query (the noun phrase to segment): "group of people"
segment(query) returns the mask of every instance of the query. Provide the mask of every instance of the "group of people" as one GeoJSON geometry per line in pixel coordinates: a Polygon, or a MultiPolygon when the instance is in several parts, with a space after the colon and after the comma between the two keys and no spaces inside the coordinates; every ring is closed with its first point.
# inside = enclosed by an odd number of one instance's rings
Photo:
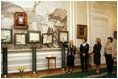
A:
{"type": "MultiPolygon", "coordinates": [[[[113,42],[113,38],[112,37],[108,37],[107,40],[107,42],[104,47],[104,54],[106,61],[107,68],[109,76],[111,74],[112,74],[113,63],[115,56],[114,58],[115,54],[114,47],[112,43],[113,42]]],[[[77,46],[73,45],[73,41],[72,40],[68,43],[70,44],[65,43],[63,39],[63,43],[62,43],[64,48],[67,47],[67,64],[66,73],[70,72],[71,73],[72,73],[72,69],[74,66],[74,62],[76,51],[76,47],[77,46]]],[[[80,56],[81,64],[82,72],[86,71],[87,72],[88,70],[88,66],[87,68],[88,62],[88,57],[89,53],[88,55],[89,49],[89,44],[87,43],[87,39],[82,39],[82,44],[80,46],[80,56]]],[[[94,63],[96,66],[96,73],[100,73],[101,56],[101,50],[102,46],[101,43],[101,39],[99,38],[98,37],[95,41],[95,45],[93,47],[93,52],[92,52],[94,56],[94,63]]]]}

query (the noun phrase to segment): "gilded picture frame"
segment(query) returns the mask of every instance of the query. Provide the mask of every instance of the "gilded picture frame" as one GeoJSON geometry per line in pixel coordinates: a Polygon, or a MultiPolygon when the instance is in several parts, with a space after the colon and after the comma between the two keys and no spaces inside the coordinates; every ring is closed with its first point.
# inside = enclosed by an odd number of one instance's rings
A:
{"type": "Polygon", "coordinates": [[[5,28],[1,28],[1,43],[3,44],[7,44],[12,43],[12,29],[5,28]]]}
{"type": "Polygon", "coordinates": [[[80,39],[87,39],[87,25],[79,25],[78,23],[77,28],[77,38],[80,39]]]}
{"type": "Polygon", "coordinates": [[[23,12],[15,12],[14,15],[14,27],[18,29],[26,29],[27,27],[27,13],[23,12]]]}

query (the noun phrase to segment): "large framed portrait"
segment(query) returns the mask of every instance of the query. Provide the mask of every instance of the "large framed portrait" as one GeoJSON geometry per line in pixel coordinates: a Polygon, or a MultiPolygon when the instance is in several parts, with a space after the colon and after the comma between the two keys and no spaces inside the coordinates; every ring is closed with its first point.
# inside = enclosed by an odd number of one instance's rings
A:
{"type": "Polygon", "coordinates": [[[53,34],[49,33],[43,33],[42,36],[42,43],[45,44],[53,44],[53,34]]]}
{"type": "Polygon", "coordinates": [[[77,38],[80,39],[87,39],[87,25],[77,25],[77,38]]]}
{"type": "Polygon", "coordinates": [[[27,14],[24,12],[16,12],[14,15],[14,20],[15,24],[14,22],[15,25],[14,26],[15,28],[19,28],[23,29],[27,28],[27,14]]]}
{"type": "Polygon", "coordinates": [[[2,45],[4,43],[12,43],[12,29],[2,28],[1,31],[1,41],[2,45]]]}
{"type": "Polygon", "coordinates": [[[28,31],[28,43],[40,43],[41,41],[41,32],[39,31],[28,31]]]}
{"type": "Polygon", "coordinates": [[[15,44],[14,42],[15,46],[26,46],[27,44],[26,39],[27,41],[27,34],[23,33],[15,33],[14,39],[15,41],[14,40],[15,44]]]}
{"type": "Polygon", "coordinates": [[[61,44],[64,39],[64,42],[68,43],[68,31],[59,31],[59,35],[58,33],[59,37],[58,35],[59,40],[59,44],[60,42],[61,44]]]}

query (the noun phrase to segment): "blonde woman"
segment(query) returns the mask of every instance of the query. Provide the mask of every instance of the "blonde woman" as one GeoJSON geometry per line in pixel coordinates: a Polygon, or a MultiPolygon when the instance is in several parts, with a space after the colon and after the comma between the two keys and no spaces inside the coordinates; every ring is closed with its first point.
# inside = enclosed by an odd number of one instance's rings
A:
{"type": "Polygon", "coordinates": [[[97,38],[95,42],[97,43],[93,46],[94,61],[94,64],[96,64],[96,73],[99,73],[100,72],[100,68],[101,60],[100,62],[101,57],[101,53],[100,53],[102,45],[101,44],[101,39],[99,38],[97,38]]]}
{"type": "Polygon", "coordinates": [[[74,66],[74,59],[76,52],[76,48],[73,44],[73,43],[72,39],[69,43],[68,47],[67,56],[67,68],[66,73],[71,72],[72,74],[72,69],[74,66]]]}

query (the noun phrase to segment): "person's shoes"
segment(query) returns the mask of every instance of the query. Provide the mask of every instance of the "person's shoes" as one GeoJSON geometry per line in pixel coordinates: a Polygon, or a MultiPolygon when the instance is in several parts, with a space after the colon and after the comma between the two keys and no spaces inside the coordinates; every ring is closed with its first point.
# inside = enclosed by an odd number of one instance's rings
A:
{"type": "Polygon", "coordinates": [[[70,71],[68,70],[65,72],[68,73],[70,71]]]}
{"type": "Polygon", "coordinates": [[[97,70],[96,73],[97,74],[99,74],[101,72],[97,70]]]}
{"type": "Polygon", "coordinates": [[[72,73],[72,71],[69,72],[72,73]]]}
{"type": "Polygon", "coordinates": [[[70,73],[72,73],[72,69],[70,69],[70,73]]]}
{"type": "Polygon", "coordinates": [[[108,73],[108,75],[112,75],[112,73],[108,73]]]}
{"type": "Polygon", "coordinates": [[[99,72],[96,72],[96,74],[99,74],[99,72]]]}
{"type": "Polygon", "coordinates": [[[88,70],[85,71],[88,72],[88,70]]]}
{"type": "Polygon", "coordinates": [[[67,74],[69,71],[66,71],[67,74]]]}

